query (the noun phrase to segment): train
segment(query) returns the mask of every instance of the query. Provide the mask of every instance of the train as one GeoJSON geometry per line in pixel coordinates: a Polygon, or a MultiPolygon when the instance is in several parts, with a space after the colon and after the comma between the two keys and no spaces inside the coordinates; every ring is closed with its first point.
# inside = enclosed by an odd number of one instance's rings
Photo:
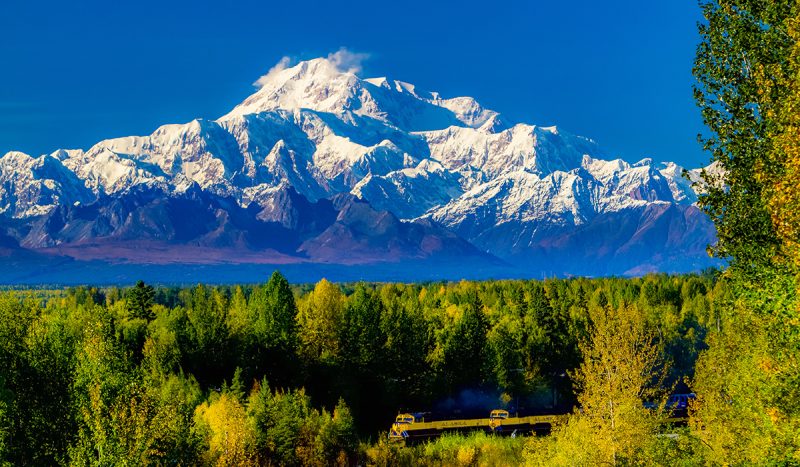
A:
{"type": "Polygon", "coordinates": [[[490,434],[516,436],[534,433],[541,434],[549,433],[553,425],[566,416],[566,414],[512,415],[507,410],[501,409],[490,410],[488,417],[480,418],[453,418],[441,417],[428,413],[404,413],[398,414],[389,431],[389,440],[412,442],[437,437],[444,433],[454,432],[461,433],[480,431],[490,434]]]}
{"type": "MultiPolygon", "coordinates": [[[[445,433],[483,432],[489,434],[506,436],[541,435],[548,435],[554,425],[565,420],[569,413],[512,414],[506,409],[494,409],[489,412],[488,417],[449,417],[445,415],[428,412],[414,412],[399,413],[390,428],[388,436],[390,440],[409,444],[438,437],[445,433]]],[[[692,393],[670,395],[664,407],[671,412],[667,422],[678,425],[686,423],[688,416],[688,405],[696,396],[692,393]]]]}

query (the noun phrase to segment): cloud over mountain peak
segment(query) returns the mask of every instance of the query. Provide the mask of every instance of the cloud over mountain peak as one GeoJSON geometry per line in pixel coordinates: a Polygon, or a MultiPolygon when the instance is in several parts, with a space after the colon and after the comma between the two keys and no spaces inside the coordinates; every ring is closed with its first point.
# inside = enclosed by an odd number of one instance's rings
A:
{"type": "MultiPolygon", "coordinates": [[[[324,61],[339,72],[354,74],[360,74],[363,69],[363,63],[370,58],[370,54],[362,52],[355,52],[341,46],[337,51],[329,53],[325,58],[314,59],[317,61],[324,61]]],[[[284,56],[265,74],[252,84],[257,88],[262,88],[274,77],[284,70],[293,66],[298,62],[288,56],[284,56]]]]}

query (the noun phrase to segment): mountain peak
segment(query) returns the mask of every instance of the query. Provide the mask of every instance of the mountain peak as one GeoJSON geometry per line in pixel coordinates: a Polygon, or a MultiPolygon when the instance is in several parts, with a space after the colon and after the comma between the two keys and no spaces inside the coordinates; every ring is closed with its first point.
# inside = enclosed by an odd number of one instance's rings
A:
{"type": "Polygon", "coordinates": [[[281,61],[255,83],[260,88],[218,121],[224,121],[245,115],[281,110],[306,110],[336,115],[352,121],[354,116],[364,116],[385,122],[406,131],[423,131],[438,130],[453,126],[481,128],[492,133],[507,128],[498,117],[497,112],[483,108],[475,99],[468,97],[442,98],[439,93],[422,91],[413,84],[384,77],[363,79],[357,76],[360,66],[350,53],[340,52],[331,55],[300,62],[290,67],[288,59],[281,61]]]}
{"type": "Polygon", "coordinates": [[[386,76],[382,77],[370,78],[365,78],[364,81],[378,87],[389,89],[391,88],[390,80],[386,76]]]}
{"type": "Polygon", "coordinates": [[[284,61],[278,64],[256,82],[259,89],[219,120],[224,120],[231,117],[280,109],[293,110],[303,108],[334,113],[338,114],[347,107],[348,101],[354,97],[354,92],[359,86],[360,80],[351,72],[341,70],[334,61],[327,58],[319,58],[305,61],[290,67],[284,61]]]}
{"type": "Polygon", "coordinates": [[[9,151],[0,158],[4,162],[20,161],[24,162],[28,162],[34,159],[33,157],[27,154],[20,151],[9,151]]]}

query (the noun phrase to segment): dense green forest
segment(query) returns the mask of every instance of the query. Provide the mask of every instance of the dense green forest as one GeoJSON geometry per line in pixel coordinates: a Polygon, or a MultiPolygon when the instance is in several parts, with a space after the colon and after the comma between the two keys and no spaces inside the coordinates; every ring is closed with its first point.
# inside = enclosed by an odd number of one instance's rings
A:
{"type": "MultiPolygon", "coordinates": [[[[143,283],[128,289],[73,288],[64,291],[6,292],[0,298],[0,363],[5,370],[0,381],[0,454],[12,465],[79,464],[199,464],[228,465],[276,463],[330,465],[426,454],[424,450],[399,452],[383,440],[398,408],[425,408],[455,398],[465,389],[495,395],[490,404],[522,403],[542,408],[558,404],[569,409],[576,403],[575,374],[587,351],[582,345],[601,323],[613,323],[612,334],[622,333],[626,323],[654,331],[649,339],[664,363],[647,369],[663,373],[662,394],[683,377],[690,378],[707,329],[717,326],[727,290],[714,276],[650,276],[638,279],[588,279],[407,284],[355,284],[339,286],[323,280],[312,287],[293,287],[277,272],[263,285],[155,289],[143,283]]],[[[470,439],[477,445],[522,456],[520,441],[470,439]]],[[[434,445],[426,448],[432,459],[438,455],[434,445]]],[[[460,445],[449,437],[438,445],[460,445]]]]}

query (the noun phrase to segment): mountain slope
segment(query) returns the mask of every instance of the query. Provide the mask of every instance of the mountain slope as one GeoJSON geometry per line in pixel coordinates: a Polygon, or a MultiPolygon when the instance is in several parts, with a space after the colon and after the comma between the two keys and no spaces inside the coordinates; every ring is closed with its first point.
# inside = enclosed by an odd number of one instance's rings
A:
{"type": "Polygon", "coordinates": [[[525,275],[547,270],[562,274],[631,274],[657,270],[689,270],[713,264],[704,254],[705,245],[715,240],[712,224],[695,206],[700,169],[691,170],[687,181],[680,166],[644,159],[636,163],[609,159],[595,141],[551,127],[507,122],[471,97],[444,98],[404,82],[382,78],[363,79],[329,59],[316,59],[273,70],[259,81],[259,89],[220,119],[161,126],[153,134],[104,140],[85,150],[62,150],[36,158],[14,151],[0,158],[0,224],[12,247],[80,259],[114,260],[117,252],[124,250],[126,263],[206,262],[210,264],[248,262],[355,264],[397,264],[431,260],[513,268],[513,274],[525,275]]]}

